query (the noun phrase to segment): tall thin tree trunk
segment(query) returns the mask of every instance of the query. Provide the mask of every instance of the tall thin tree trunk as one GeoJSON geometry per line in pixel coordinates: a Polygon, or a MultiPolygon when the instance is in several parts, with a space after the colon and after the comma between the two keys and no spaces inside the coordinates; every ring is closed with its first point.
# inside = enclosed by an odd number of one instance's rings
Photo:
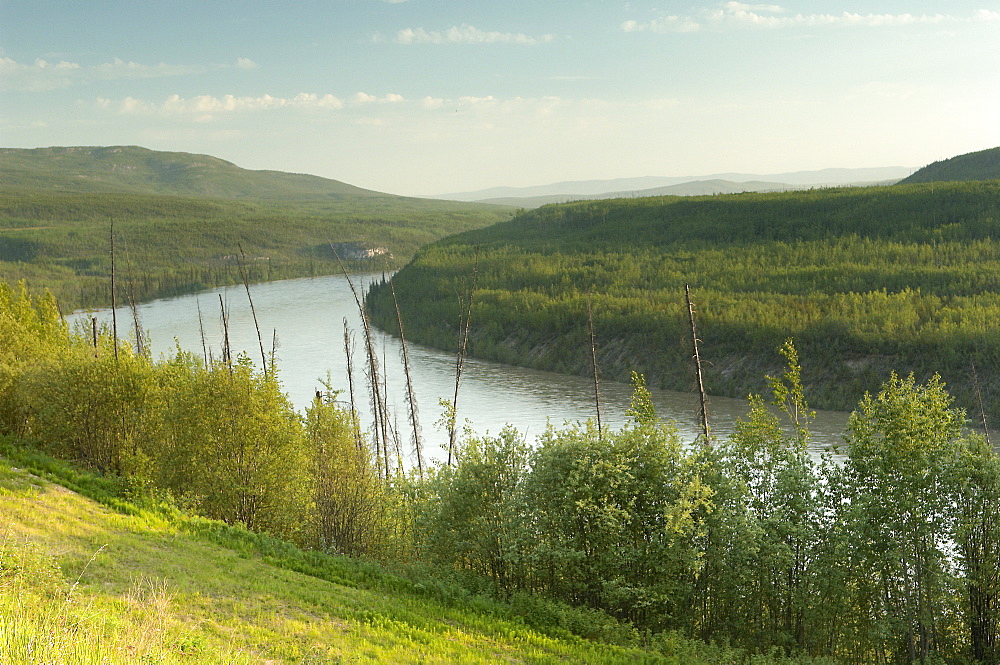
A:
{"type": "Polygon", "coordinates": [[[221,319],[224,333],[223,354],[223,361],[227,366],[231,374],[232,370],[232,358],[229,333],[229,324],[228,313],[225,306],[222,294],[220,292],[219,297],[221,312],[221,319]]]}
{"type": "Polygon", "coordinates": [[[196,295],[196,305],[198,317],[200,335],[203,352],[203,356],[206,370],[210,370],[210,363],[205,334],[202,312],[200,308],[200,302],[196,295]]]}
{"type": "Polygon", "coordinates": [[[599,376],[596,351],[596,338],[593,320],[591,298],[588,293],[587,302],[587,312],[593,374],[595,404],[597,423],[599,441],[603,440],[601,416],[601,405],[599,385],[599,376]]]}
{"type": "Polygon", "coordinates": [[[413,439],[417,462],[419,478],[423,479],[423,463],[422,446],[420,438],[416,398],[413,388],[408,350],[401,314],[393,283],[394,278],[390,277],[389,284],[396,313],[401,343],[401,351],[406,381],[406,392],[409,411],[409,420],[412,427],[413,439]]]}
{"type": "Polygon", "coordinates": [[[126,294],[133,320],[134,331],[136,344],[136,353],[143,356],[145,344],[137,307],[138,301],[128,247],[127,243],[124,243],[125,248],[127,289],[126,294]]]}
{"type": "Polygon", "coordinates": [[[983,400],[982,396],[975,363],[971,363],[972,368],[975,390],[982,421],[986,443],[990,446],[990,441],[989,434],[983,400]]]}
{"type": "Polygon", "coordinates": [[[477,244],[471,287],[469,291],[468,305],[463,324],[460,310],[459,328],[463,331],[456,358],[456,373],[454,397],[451,405],[452,411],[449,426],[449,442],[447,464],[452,467],[457,435],[457,402],[466,353],[471,321],[471,315],[478,273],[479,248],[477,244]]]}
{"type": "Polygon", "coordinates": [[[256,313],[249,286],[249,276],[244,251],[240,242],[238,243],[239,255],[237,262],[239,272],[247,294],[259,344],[262,361],[262,369],[265,374],[268,372],[268,365],[263,345],[261,333],[256,313]]]}
{"type": "MultiPolygon", "coordinates": [[[[387,431],[391,436],[398,455],[399,448],[398,431],[389,420],[389,413],[387,399],[388,392],[386,350],[383,338],[382,371],[381,407],[383,416],[383,422],[387,431]]],[[[385,478],[388,480],[390,476],[389,459],[388,438],[385,438],[385,457],[384,461],[385,467],[385,478]]]]}
{"type": "Polygon", "coordinates": [[[698,340],[694,315],[694,309],[690,293],[690,287],[686,283],[685,288],[686,299],[692,336],[693,352],[693,357],[695,365],[700,401],[700,418],[703,431],[704,443],[707,446],[711,445],[707,408],[707,400],[703,382],[702,368],[698,344],[698,340]]]}
{"type": "Polygon", "coordinates": [[[354,433],[356,442],[356,446],[359,451],[362,449],[362,441],[360,435],[360,427],[358,422],[353,375],[353,345],[348,325],[348,321],[345,316],[343,319],[344,329],[344,344],[346,360],[346,367],[349,390],[350,403],[351,407],[351,420],[354,427],[354,433]]]}
{"type": "Polygon", "coordinates": [[[110,224],[110,242],[111,264],[111,300],[113,341],[114,355],[117,362],[119,357],[118,342],[117,317],[116,309],[117,305],[116,292],[115,248],[114,220],[111,217],[110,224]]]}
{"type": "Polygon", "coordinates": [[[364,307],[357,290],[335,248],[329,243],[339,263],[353,295],[361,317],[365,339],[365,347],[369,370],[368,375],[370,388],[372,392],[372,405],[374,424],[374,435],[377,461],[388,454],[388,445],[387,428],[385,422],[385,414],[382,410],[383,401],[381,396],[377,355],[374,349],[370,324],[364,307]]]}

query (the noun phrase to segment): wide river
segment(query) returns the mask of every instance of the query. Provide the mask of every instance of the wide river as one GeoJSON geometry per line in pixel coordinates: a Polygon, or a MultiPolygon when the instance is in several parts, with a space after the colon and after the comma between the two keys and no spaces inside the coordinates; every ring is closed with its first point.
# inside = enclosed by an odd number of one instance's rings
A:
{"type": "MultiPolygon", "coordinates": [[[[362,332],[356,304],[344,276],[328,276],[251,285],[251,295],[267,353],[275,339],[279,378],[292,403],[303,413],[328,374],[333,388],[344,391],[340,399],[347,399],[347,363],[344,348],[344,317],[356,336],[354,362],[356,398],[363,426],[370,426],[370,401],[364,387],[362,332]]],[[[458,401],[458,418],[479,434],[497,434],[508,422],[531,440],[544,431],[548,423],[581,422],[595,416],[592,379],[540,371],[471,359],[465,363],[458,401]]],[[[244,286],[214,289],[197,294],[154,301],[138,307],[139,320],[150,341],[154,357],[171,353],[176,346],[202,355],[202,327],[209,353],[219,359],[223,342],[219,295],[229,311],[230,342],[235,352],[243,351],[259,365],[260,357],[258,339],[244,286]]],[[[455,354],[410,344],[411,373],[425,449],[432,459],[444,459],[448,433],[435,425],[443,413],[439,400],[453,398],[455,378],[455,354]]],[[[378,349],[385,359],[389,405],[401,433],[408,432],[405,381],[398,338],[376,331],[378,349]]],[[[683,440],[692,442],[699,435],[698,402],[695,394],[651,390],[659,416],[675,421],[683,440]]],[[[603,425],[619,429],[624,423],[631,393],[629,385],[605,381],[601,382],[601,413],[603,425]]],[[[712,396],[709,401],[710,424],[714,434],[723,437],[731,433],[737,418],[747,414],[746,401],[712,396]]],[[[813,445],[817,452],[842,442],[847,413],[820,411],[812,425],[813,445]]],[[[117,314],[120,335],[125,338],[132,325],[132,312],[122,307],[117,314]]],[[[382,276],[378,274],[352,276],[356,288],[382,276]]],[[[87,312],[68,316],[71,323],[90,326],[87,312]]],[[[102,322],[111,323],[110,309],[92,313],[102,322]]]]}

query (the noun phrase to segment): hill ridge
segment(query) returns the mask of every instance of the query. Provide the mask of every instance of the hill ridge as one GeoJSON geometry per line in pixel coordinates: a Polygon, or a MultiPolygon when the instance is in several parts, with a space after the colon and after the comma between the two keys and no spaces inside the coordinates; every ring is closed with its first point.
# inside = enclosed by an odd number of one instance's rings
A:
{"type": "Polygon", "coordinates": [[[206,154],[155,150],[139,146],[57,146],[41,148],[0,148],[0,176],[5,186],[57,191],[160,194],[232,199],[280,200],[323,197],[348,198],[395,197],[395,195],[364,189],[339,181],[309,174],[247,169],[226,160],[206,154]]]}
{"type": "Polygon", "coordinates": [[[901,181],[901,184],[910,184],[953,181],[972,181],[1000,179],[1000,147],[987,149],[964,154],[934,162],[920,169],[901,181]]]}

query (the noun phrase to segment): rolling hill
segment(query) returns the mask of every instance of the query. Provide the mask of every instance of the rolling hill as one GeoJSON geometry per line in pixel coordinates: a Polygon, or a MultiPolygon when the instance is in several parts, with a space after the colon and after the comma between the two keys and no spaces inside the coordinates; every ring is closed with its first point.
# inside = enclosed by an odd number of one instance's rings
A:
{"type": "Polygon", "coordinates": [[[333,273],[341,270],[331,245],[355,266],[382,269],[404,263],[420,246],[449,234],[481,227],[510,217],[510,209],[494,205],[400,197],[366,190],[316,176],[244,169],[214,157],[117,146],[0,150],[0,280],[28,280],[31,289],[50,288],[66,307],[102,306],[110,303],[110,234],[112,223],[123,262],[119,273],[130,286],[117,294],[120,302],[174,295],[238,281],[243,268],[252,282],[333,273]],[[240,268],[238,257],[244,253],[248,264],[240,268]]]}
{"type": "Polygon", "coordinates": [[[933,163],[918,170],[900,182],[904,184],[952,181],[964,181],[993,180],[1000,179],[1000,147],[969,153],[933,163]]]}
{"type": "Polygon", "coordinates": [[[136,146],[113,146],[109,147],[56,147],[32,149],[0,149],[0,182],[6,187],[82,193],[130,193],[230,199],[286,200],[323,197],[352,198],[387,197],[392,196],[356,187],[337,181],[310,175],[244,169],[222,159],[200,154],[155,151],[136,146]]]}

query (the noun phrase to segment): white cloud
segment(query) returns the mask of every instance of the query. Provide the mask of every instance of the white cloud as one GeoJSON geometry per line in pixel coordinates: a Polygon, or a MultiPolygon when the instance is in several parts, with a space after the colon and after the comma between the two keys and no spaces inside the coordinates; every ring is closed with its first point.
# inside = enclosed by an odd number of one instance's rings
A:
{"type": "Polygon", "coordinates": [[[250,70],[258,68],[258,64],[252,60],[248,58],[244,57],[239,57],[236,61],[236,65],[237,69],[250,70]]]}
{"type": "Polygon", "coordinates": [[[37,59],[31,64],[19,63],[10,58],[2,57],[0,61],[0,90],[13,90],[34,92],[54,90],[91,82],[125,79],[143,79],[176,76],[202,72],[204,68],[199,67],[164,64],[147,65],[115,58],[111,62],[86,66],[69,61],[49,62],[43,59],[37,59]]]}
{"type": "Polygon", "coordinates": [[[724,3],[713,8],[706,8],[689,15],[668,15],[655,18],[645,22],[630,20],[623,22],[620,27],[625,32],[680,33],[705,30],[738,29],[772,29],[806,27],[889,27],[969,21],[984,21],[1000,19],[1000,12],[989,10],[978,10],[971,20],[944,14],[884,14],[844,12],[840,14],[791,14],[779,5],[767,4],[751,4],[733,1],[724,3]]]}
{"type": "Polygon", "coordinates": [[[0,90],[42,91],[62,88],[71,85],[77,73],[81,68],[80,64],[63,61],[51,63],[42,59],[37,59],[31,64],[24,64],[7,57],[0,57],[0,90]]]}
{"type": "MultiPolygon", "coordinates": [[[[312,93],[301,93],[293,98],[283,98],[265,94],[258,97],[226,95],[221,96],[203,95],[187,98],[176,94],[170,95],[161,105],[129,97],[125,98],[117,107],[118,112],[124,114],[154,114],[168,116],[187,116],[200,121],[209,121],[219,114],[266,111],[287,108],[304,109],[335,110],[343,108],[343,102],[331,95],[320,96],[312,93]]],[[[103,107],[108,107],[108,101],[103,99],[98,102],[103,107]]]]}
{"type": "Polygon", "coordinates": [[[344,108],[345,104],[338,98],[330,94],[320,96],[314,93],[300,93],[292,99],[291,105],[296,107],[338,110],[344,108]]]}
{"type": "MultiPolygon", "coordinates": [[[[259,96],[207,95],[184,97],[178,94],[170,95],[160,104],[128,96],[118,102],[99,97],[95,104],[102,109],[112,109],[119,113],[129,115],[157,115],[169,117],[184,117],[205,122],[224,114],[235,114],[251,112],[264,112],[285,109],[304,111],[336,111],[352,107],[360,107],[375,104],[398,105],[407,103],[406,97],[397,93],[389,93],[381,98],[364,92],[358,92],[345,101],[333,95],[303,92],[291,97],[279,97],[268,94],[259,96]]],[[[428,97],[421,101],[419,107],[427,109],[439,107],[444,101],[428,97]]]]}
{"type": "Polygon", "coordinates": [[[428,31],[421,27],[415,28],[406,28],[398,31],[395,39],[397,43],[405,45],[420,44],[505,44],[532,45],[553,41],[553,35],[547,34],[540,37],[533,37],[520,33],[505,33],[493,31],[484,31],[470,25],[451,26],[446,31],[428,31]]]}
{"type": "Polygon", "coordinates": [[[695,32],[701,29],[702,25],[689,17],[682,17],[674,15],[654,19],[646,23],[640,23],[634,20],[629,20],[622,23],[621,27],[624,32],[637,32],[646,31],[658,33],[663,33],[674,32],[678,33],[687,32],[695,32]]]}

